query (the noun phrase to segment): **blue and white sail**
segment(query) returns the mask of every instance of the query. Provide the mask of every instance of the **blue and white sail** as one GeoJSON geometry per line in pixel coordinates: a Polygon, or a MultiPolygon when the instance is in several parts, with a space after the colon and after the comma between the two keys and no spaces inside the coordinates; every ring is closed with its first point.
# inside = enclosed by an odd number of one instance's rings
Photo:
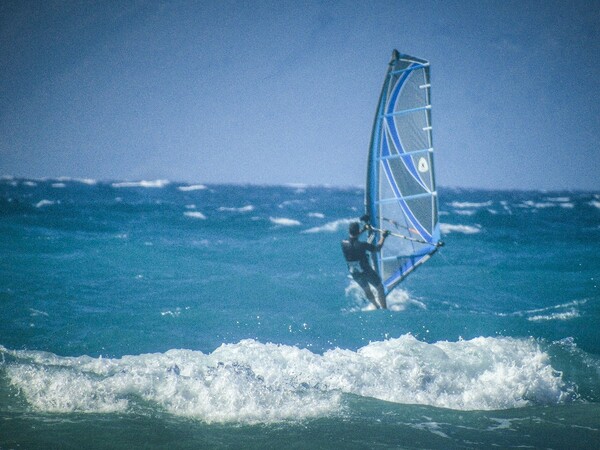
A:
{"type": "Polygon", "coordinates": [[[393,232],[387,240],[380,253],[374,256],[374,265],[381,277],[387,294],[418,266],[428,260],[441,244],[438,216],[438,200],[434,173],[430,91],[430,64],[425,60],[401,54],[394,50],[385,79],[375,117],[369,153],[366,193],[366,211],[375,230],[375,239],[384,228],[393,232]]]}

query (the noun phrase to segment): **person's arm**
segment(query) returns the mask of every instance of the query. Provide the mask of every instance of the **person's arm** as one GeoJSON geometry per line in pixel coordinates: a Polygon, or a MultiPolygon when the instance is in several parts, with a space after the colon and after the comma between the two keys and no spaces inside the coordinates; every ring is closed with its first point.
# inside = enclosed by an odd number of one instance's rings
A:
{"type": "Polygon", "coordinates": [[[365,242],[364,245],[366,246],[366,250],[370,251],[371,252],[379,252],[384,244],[385,240],[390,233],[390,232],[386,230],[382,234],[377,244],[376,245],[371,243],[365,242]]]}
{"type": "Polygon", "coordinates": [[[379,241],[376,246],[378,251],[382,248],[386,239],[390,233],[390,231],[386,230],[382,233],[382,234],[379,241]]]}

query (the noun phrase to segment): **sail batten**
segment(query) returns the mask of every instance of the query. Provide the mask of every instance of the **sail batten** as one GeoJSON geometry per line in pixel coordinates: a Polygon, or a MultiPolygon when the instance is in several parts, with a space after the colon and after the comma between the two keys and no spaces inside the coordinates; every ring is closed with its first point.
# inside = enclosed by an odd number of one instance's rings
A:
{"type": "Polygon", "coordinates": [[[388,229],[394,232],[375,259],[374,264],[383,281],[386,293],[390,292],[412,271],[430,258],[440,244],[440,230],[438,220],[438,203],[433,162],[433,147],[431,117],[429,61],[394,52],[386,74],[375,116],[369,152],[366,194],[366,209],[374,229],[388,229]]]}
{"type": "Polygon", "coordinates": [[[410,155],[414,155],[420,153],[425,153],[432,152],[434,148],[428,148],[424,149],[414,150],[407,152],[403,154],[390,155],[382,156],[382,159],[393,159],[402,158],[406,157],[410,155]]]}
{"type": "MultiPolygon", "coordinates": [[[[385,204],[394,203],[398,201],[397,197],[393,197],[388,198],[382,198],[376,201],[377,204],[385,204]]],[[[424,194],[417,194],[410,196],[406,196],[405,195],[404,200],[416,199],[421,198],[428,197],[432,194],[426,193],[422,193],[424,194]]]]}
{"type": "Polygon", "coordinates": [[[395,111],[390,113],[386,113],[384,116],[385,118],[403,115],[421,111],[431,109],[431,105],[427,105],[422,107],[405,110],[395,111]]]}

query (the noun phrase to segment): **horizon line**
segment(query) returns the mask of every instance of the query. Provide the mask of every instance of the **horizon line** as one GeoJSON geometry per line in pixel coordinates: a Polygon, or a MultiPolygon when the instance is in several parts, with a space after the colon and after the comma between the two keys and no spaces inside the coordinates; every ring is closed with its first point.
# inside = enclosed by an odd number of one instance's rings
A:
{"type": "MultiPolygon", "coordinates": [[[[285,187],[295,189],[317,188],[338,189],[359,189],[364,190],[364,186],[352,184],[313,183],[295,182],[235,182],[227,181],[213,182],[178,180],[170,180],[165,178],[147,179],[119,179],[61,176],[31,177],[7,174],[2,174],[0,177],[0,181],[19,180],[38,182],[47,182],[51,181],[58,182],[72,181],[90,185],[99,184],[121,184],[121,186],[112,186],[119,188],[135,187],[148,188],[162,188],[172,184],[181,186],[185,185],[192,186],[202,185],[213,186],[225,185],[234,186],[279,187],[285,187]]],[[[455,185],[440,185],[436,190],[468,190],[491,191],[543,192],[574,192],[597,193],[600,189],[580,188],[536,188],[502,187],[461,186],[455,185]]]]}

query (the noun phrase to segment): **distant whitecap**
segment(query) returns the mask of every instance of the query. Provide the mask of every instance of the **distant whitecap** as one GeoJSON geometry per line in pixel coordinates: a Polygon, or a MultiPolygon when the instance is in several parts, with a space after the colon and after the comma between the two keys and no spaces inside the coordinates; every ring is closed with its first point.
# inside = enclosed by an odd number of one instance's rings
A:
{"type": "Polygon", "coordinates": [[[273,224],[283,226],[297,226],[302,225],[300,224],[302,223],[297,220],[286,218],[274,217],[270,217],[269,219],[273,224]]]}
{"type": "Polygon", "coordinates": [[[314,227],[303,231],[303,233],[314,233],[327,232],[331,233],[336,232],[342,228],[346,227],[352,222],[358,219],[339,219],[325,224],[320,226],[314,227]]]}
{"type": "Polygon", "coordinates": [[[155,180],[151,181],[141,180],[143,181],[129,182],[122,182],[112,183],[112,187],[119,188],[135,187],[150,188],[162,188],[171,183],[167,180],[155,180]]]}
{"type": "Polygon", "coordinates": [[[35,206],[37,208],[39,208],[56,204],[56,203],[57,202],[44,199],[44,200],[39,201],[35,206]]]}
{"type": "Polygon", "coordinates": [[[600,201],[594,200],[593,200],[588,203],[592,206],[600,209],[600,201]]]}
{"type": "Polygon", "coordinates": [[[187,217],[204,220],[208,218],[202,213],[198,211],[188,211],[183,214],[187,217]]]}
{"type": "Polygon", "coordinates": [[[182,186],[178,186],[177,189],[184,192],[203,190],[207,189],[207,186],[200,184],[196,185],[182,186]]]}
{"type": "Polygon", "coordinates": [[[97,180],[88,178],[75,178],[62,176],[57,178],[57,181],[62,182],[76,182],[88,185],[94,185],[98,183],[97,180]]]}
{"type": "Polygon", "coordinates": [[[492,201],[482,202],[461,202],[455,201],[449,204],[453,207],[456,208],[474,208],[487,207],[492,205],[492,201]]]}
{"type": "Polygon", "coordinates": [[[245,205],[247,206],[239,207],[219,207],[218,210],[222,212],[241,212],[239,213],[249,212],[253,211],[255,209],[253,205],[245,205]]]}
{"type": "Polygon", "coordinates": [[[482,230],[478,227],[466,225],[457,225],[444,223],[440,223],[440,229],[443,234],[457,233],[468,234],[474,234],[478,233],[482,230]]]}
{"type": "Polygon", "coordinates": [[[518,207],[525,208],[542,209],[556,207],[557,205],[556,203],[550,202],[537,202],[529,200],[525,201],[521,204],[517,205],[518,207]]]}

